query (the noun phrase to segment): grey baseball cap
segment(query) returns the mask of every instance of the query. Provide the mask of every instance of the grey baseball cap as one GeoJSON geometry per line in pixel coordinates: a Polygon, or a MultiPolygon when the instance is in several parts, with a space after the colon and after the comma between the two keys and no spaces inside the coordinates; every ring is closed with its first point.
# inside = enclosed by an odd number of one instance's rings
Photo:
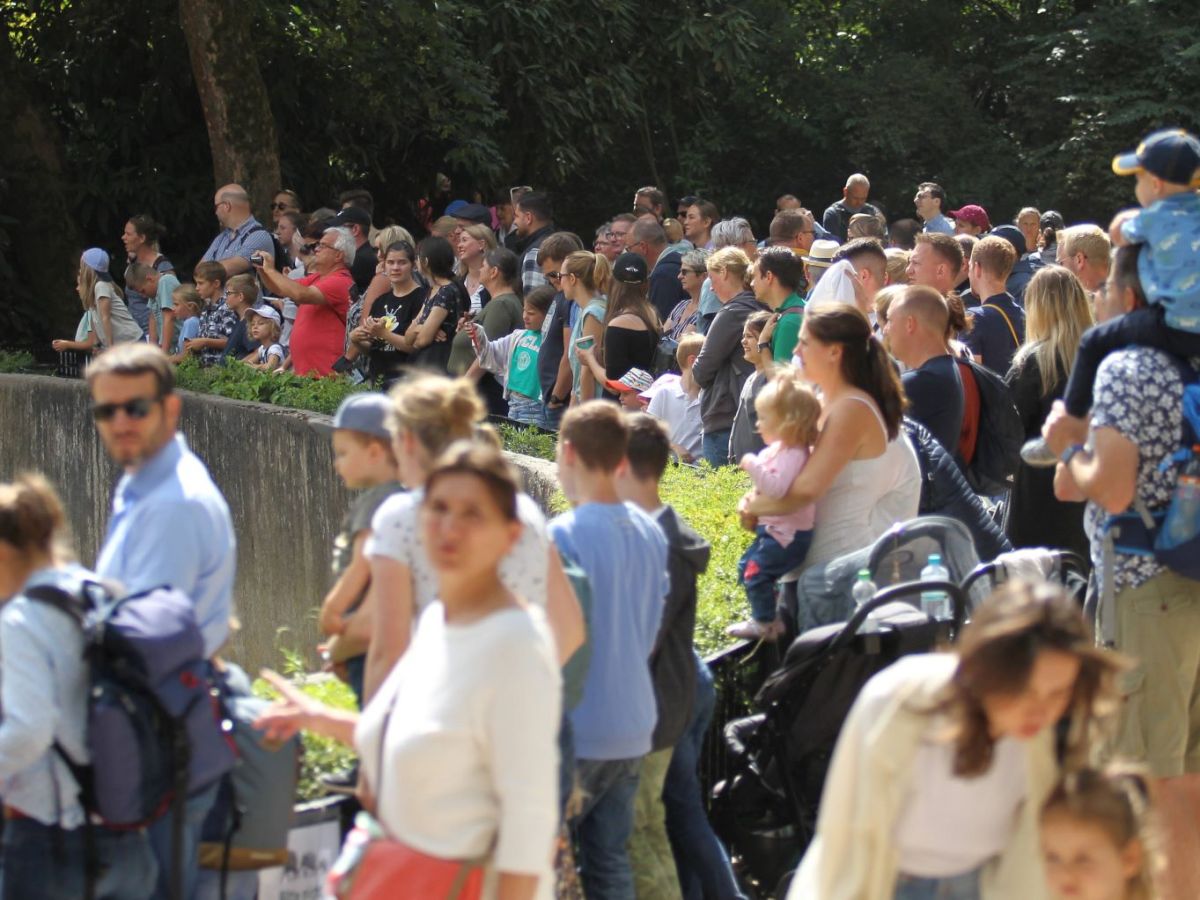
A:
{"type": "Polygon", "coordinates": [[[392,407],[388,397],[380,393],[369,392],[354,394],[346,398],[340,405],[334,417],[333,428],[356,431],[386,440],[391,440],[391,434],[387,426],[388,417],[392,407]]]}

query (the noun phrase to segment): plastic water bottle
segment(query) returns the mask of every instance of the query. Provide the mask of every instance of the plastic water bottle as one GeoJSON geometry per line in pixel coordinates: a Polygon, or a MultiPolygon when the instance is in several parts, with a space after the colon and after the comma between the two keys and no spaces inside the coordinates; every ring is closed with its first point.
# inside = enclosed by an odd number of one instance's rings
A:
{"type": "MultiPolygon", "coordinates": [[[[856,613],[866,603],[873,599],[876,592],[876,586],[871,579],[870,571],[866,568],[859,570],[852,592],[856,613]]],[[[863,633],[878,631],[878,624],[871,613],[864,622],[859,630],[863,633]]]]}
{"type": "MultiPolygon", "coordinates": [[[[921,609],[933,620],[947,620],[951,618],[950,598],[943,590],[923,591],[920,596],[921,609]]],[[[950,581],[950,574],[947,568],[943,566],[940,554],[933,553],[928,556],[927,564],[920,573],[920,580],[925,581],[950,581]]]]}
{"type": "Polygon", "coordinates": [[[1165,525],[1167,547],[1172,548],[1186,543],[1195,536],[1200,525],[1200,446],[1196,446],[1177,478],[1165,525]]]}

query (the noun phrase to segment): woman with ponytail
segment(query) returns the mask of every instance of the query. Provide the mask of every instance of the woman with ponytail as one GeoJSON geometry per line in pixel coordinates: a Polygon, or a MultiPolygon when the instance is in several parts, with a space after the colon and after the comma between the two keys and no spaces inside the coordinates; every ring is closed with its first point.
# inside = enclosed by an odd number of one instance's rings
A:
{"type": "MultiPolygon", "coordinates": [[[[414,375],[397,385],[391,392],[393,407],[390,428],[401,481],[412,490],[392,495],[377,509],[364,552],[370,564],[371,581],[362,609],[350,619],[349,636],[369,642],[364,694],[369,699],[408,647],[416,620],[437,597],[437,575],[420,539],[419,522],[424,484],[438,457],[455,441],[468,440],[500,446],[496,433],[481,422],[487,414],[472,381],[431,375],[414,375]]],[[[500,564],[500,575],[509,590],[533,606],[544,608],[562,662],[583,642],[582,612],[546,532],[545,519],[535,501],[523,492],[518,495],[517,512],[522,532],[500,564]]]]}
{"type": "MultiPolygon", "coordinates": [[[[70,614],[33,596],[49,588],[78,598],[84,582],[96,580],[98,576],[69,561],[61,540],[66,530],[62,505],[50,485],[40,476],[28,475],[0,487],[0,600],[5,601],[0,617],[0,703],[4,712],[0,725],[0,787],[4,802],[4,838],[0,861],[3,877],[2,898],[52,898],[85,896],[85,814],[79,800],[79,788],[61,754],[81,766],[90,763],[85,736],[88,678],[82,630],[70,614]]],[[[151,896],[157,870],[144,830],[112,830],[94,824],[91,837],[99,865],[94,884],[94,897],[121,900],[151,896]]]]}
{"type": "Polygon", "coordinates": [[[809,504],[816,503],[816,525],[805,567],[821,564],[869,545],[894,524],[917,516],[921,481],[918,461],[901,428],[904,399],[900,381],[882,344],[873,336],[868,318],[856,307],[846,304],[829,304],[806,312],[796,350],[807,378],[820,389],[823,410],[821,430],[810,459],[783,498],[771,498],[751,491],[741,501],[740,510],[748,523],[763,515],[785,515],[809,504]]]}
{"type": "MultiPolygon", "coordinates": [[[[592,348],[594,353],[602,346],[609,291],[612,277],[611,266],[605,256],[581,249],[568,255],[560,267],[560,289],[566,298],[580,307],[581,311],[572,329],[570,345],[566,348],[572,375],[573,399],[576,403],[599,397],[603,384],[579,355],[579,349],[592,348]]],[[[596,358],[603,364],[602,355],[596,358]]]]}

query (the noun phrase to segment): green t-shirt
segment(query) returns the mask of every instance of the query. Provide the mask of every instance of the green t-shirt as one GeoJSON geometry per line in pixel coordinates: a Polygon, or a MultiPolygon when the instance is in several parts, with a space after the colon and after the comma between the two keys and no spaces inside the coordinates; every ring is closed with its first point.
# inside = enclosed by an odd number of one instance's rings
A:
{"type": "Polygon", "coordinates": [[[803,319],[804,302],[796,293],[789,295],[777,311],[781,314],[772,336],[772,354],[774,361],[784,363],[790,362],[796,346],[803,319]],[[786,312],[795,309],[799,312],[786,312]]]}
{"type": "Polygon", "coordinates": [[[541,400],[541,388],[537,364],[542,337],[540,330],[525,330],[518,339],[510,359],[507,374],[507,386],[510,392],[535,400],[541,400]]]}

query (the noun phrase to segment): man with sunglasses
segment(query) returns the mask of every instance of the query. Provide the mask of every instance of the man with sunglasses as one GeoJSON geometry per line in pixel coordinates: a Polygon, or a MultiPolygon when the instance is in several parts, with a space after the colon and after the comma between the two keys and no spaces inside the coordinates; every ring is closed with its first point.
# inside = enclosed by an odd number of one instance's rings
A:
{"type": "MultiPolygon", "coordinates": [[[[207,658],[214,656],[228,638],[236,563],[236,545],[229,508],[203,462],[190,451],[184,438],[176,432],[182,403],[176,392],[173,366],[160,348],[142,343],[121,344],[99,355],[86,371],[97,431],[111,458],[125,471],[114,492],[107,534],[96,564],[96,573],[134,593],[169,584],[192,599],[207,658]],[[171,536],[169,554],[163,539],[171,536]]],[[[183,849],[185,897],[191,898],[195,883],[200,829],[217,793],[216,783],[188,797],[183,849]]],[[[172,816],[163,816],[149,828],[150,841],[160,868],[155,898],[169,897],[172,853],[172,816]]]]}
{"type": "Polygon", "coordinates": [[[246,273],[251,270],[251,257],[259,253],[274,260],[276,252],[272,233],[252,215],[248,192],[239,184],[230,184],[219,188],[214,197],[214,213],[223,230],[216,236],[200,261],[217,261],[224,267],[228,276],[246,273]]]}

